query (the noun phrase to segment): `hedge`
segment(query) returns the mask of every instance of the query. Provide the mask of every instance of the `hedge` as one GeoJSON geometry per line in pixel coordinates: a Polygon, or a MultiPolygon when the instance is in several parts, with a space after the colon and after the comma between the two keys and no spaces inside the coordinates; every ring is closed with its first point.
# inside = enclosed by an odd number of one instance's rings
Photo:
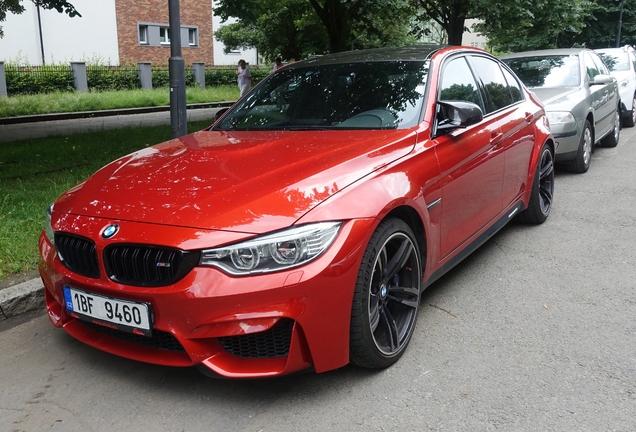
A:
{"type": "Polygon", "coordinates": [[[35,67],[10,64],[5,64],[5,74],[7,91],[8,95],[46,93],[61,91],[74,91],[74,81],[70,66],[37,66],[35,67]]]}
{"type": "MultiPolygon", "coordinates": [[[[49,66],[20,66],[8,63],[5,67],[5,72],[8,95],[48,93],[57,91],[68,92],[75,91],[73,77],[70,66],[63,65],[49,66]]],[[[133,64],[121,66],[90,65],[86,67],[88,89],[92,91],[128,90],[140,88],[137,65],[133,64]]],[[[209,67],[205,69],[205,82],[206,86],[232,85],[237,83],[236,67],[209,67]]],[[[169,71],[167,66],[152,67],[152,76],[153,88],[169,87],[169,71]]],[[[251,72],[256,83],[268,75],[272,70],[268,67],[252,66],[251,72]]],[[[191,86],[196,85],[191,67],[186,67],[186,85],[191,86]]]]}

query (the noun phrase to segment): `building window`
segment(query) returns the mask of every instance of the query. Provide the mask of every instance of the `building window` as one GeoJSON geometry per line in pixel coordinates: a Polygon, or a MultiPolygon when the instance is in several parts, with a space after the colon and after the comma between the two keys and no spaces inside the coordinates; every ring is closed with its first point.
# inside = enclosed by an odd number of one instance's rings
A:
{"type": "Polygon", "coordinates": [[[160,27],[159,31],[160,39],[160,43],[163,44],[170,44],[170,31],[169,27],[160,27]]]}
{"type": "Polygon", "coordinates": [[[138,30],[139,44],[146,45],[148,44],[148,26],[146,25],[138,25],[138,30]]]}
{"type": "Polygon", "coordinates": [[[189,46],[198,46],[198,40],[197,29],[195,28],[189,28],[188,31],[188,40],[189,46]]]}
{"type": "MultiPolygon", "coordinates": [[[[137,22],[138,38],[139,45],[152,47],[167,46],[171,44],[171,30],[169,24],[165,23],[142,22],[137,22]]],[[[181,26],[179,34],[182,47],[200,47],[199,32],[199,27],[187,25],[181,26]]]]}

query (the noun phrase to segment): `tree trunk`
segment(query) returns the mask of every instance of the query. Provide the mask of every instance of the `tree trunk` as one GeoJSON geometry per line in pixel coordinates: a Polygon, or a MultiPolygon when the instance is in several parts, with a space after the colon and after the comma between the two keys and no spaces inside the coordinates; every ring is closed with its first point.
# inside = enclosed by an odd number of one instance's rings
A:
{"type": "Polygon", "coordinates": [[[448,37],[448,45],[462,45],[462,41],[464,30],[465,25],[465,21],[464,17],[457,17],[453,20],[450,20],[445,27],[448,37]]]}
{"type": "Polygon", "coordinates": [[[350,21],[349,23],[350,12],[349,8],[338,0],[325,0],[323,6],[316,0],[310,0],[310,2],[326,29],[329,41],[329,49],[330,53],[342,52],[347,50],[347,44],[350,32],[350,21]]]}

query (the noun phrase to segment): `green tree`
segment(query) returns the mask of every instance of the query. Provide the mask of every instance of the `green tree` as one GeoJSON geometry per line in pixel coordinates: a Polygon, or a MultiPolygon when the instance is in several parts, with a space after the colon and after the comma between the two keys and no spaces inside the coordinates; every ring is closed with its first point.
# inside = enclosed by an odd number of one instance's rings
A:
{"type": "MultiPolygon", "coordinates": [[[[81,15],[72,4],[64,0],[29,0],[34,4],[44,9],[54,9],[61,13],[65,13],[71,17],[77,16],[81,17],[81,15]]],[[[25,0],[0,0],[0,22],[4,22],[8,12],[16,14],[22,14],[25,10],[22,4],[25,0]]],[[[0,38],[4,35],[1,25],[0,27],[0,38]]]]}
{"type": "MultiPolygon", "coordinates": [[[[620,0],[509,0],[505,2],[497,0],[411,0],[413,5],[419,8],[418,18],[422,24],[431,19],[445,30],[448,36],[448,43],[452,45],[461,45],[466,19],[477,18],[482,22],[474,26],[474,30],[486,35],[494,48],[503,51],[518,51],[570,46],[585,43],[589,46],[607,46],[609,38],[616,38],[620,0]]],[[[623,43],[633,42],[636,34],[636,0],[626,0],[623,18],[623,43]]]]}
{"type": "Polygon", "coordinates": [[[475,18],[474,4],[476,0],[413,0],[415,6],[420,10],[419,19],[423,24],[430,19],[440,25],[446,32],[448,36],[448,44],[453,45],[461,45],[463,35],[465,28],[465,20],[471,18],[475,18]]]}
{"type": "Polygon", "coordinates": [[[234,16],[242,26],[235,26],[229,30],[224,30],[216,37],[223,42],[229,41],[234,47],[259,46],[269,46],[263,52],[274,52],[271,46],[283,45],[283,38],[290,39],[290,35],[300,39],[302,47],[290,47],[292,52],[305,57],[308,53],[337,52],[344,51],[352,47],[363,48],[374,46],[399,45],[415,41],[409,35],[411,18],[414,10],[406,0],[245,0],[220,0],[215,11],[224,20],[234,16]],[[288,10],[291,15],[284,16],[282,9],[288,10]],[[248,32],[260,33],[249,36],[248,32]],[[326,48],[322,45],[326,39],[326,48]]]}
{"type": "MultiPolygon", "coordinates": [[[[298,60],[310,54],[320,54],[327,51],[327,36],[323,26],[315,15],[312,8],[306,0],[262,0],[247,12],[243,8],[221,7],[217,10],[221,17],[226,19],[233,14],[244,14],[238,22],[223,26],[215,31],[215,37],[224,44],[226,50],[255,47],[264,57],[270,60],[279,55],[286,59],[298,60]]],[[[228,1],[222,5],[231,5],[228,1]]]]}
{"type": "Polygon", "coordinates": [[[494,48],[501,51],[518,51],[553,48],[572,45],[572,36],[581,34],[593,12],[593,2],[589,0],[514,0],[507,2],[495,3],[491,0],[473,0],[476,15],[482,22],[474,26],[476,30],[486,35],[494,48]]]}
{"type": "MultiPolygon", "coordinates": [[[[615,47],[620,16],[621,0],[597,0],[590,3],[588,10],[589,12],[584,20],[584,26],[579,33],[568,33],[561,40],[561,46],[585,45],[589,48],[600,48],[615,47]]],[[[622,18],[622,24],[620,44],[622,46],[627,44],[636,45],[636,0],[625,0],[622,18]]]]}
{"type": "Polygon", "coordinates": [[[416,17],[416,10],[406,1],[404,2],[394,2],[393,5],[385,10],[379,11],[372,8],[361,14],[354,20],[351,27],[350,40],[349,44],[352,49],[360,49],[410,45],[418,43],[415,15],[416,17]]]}

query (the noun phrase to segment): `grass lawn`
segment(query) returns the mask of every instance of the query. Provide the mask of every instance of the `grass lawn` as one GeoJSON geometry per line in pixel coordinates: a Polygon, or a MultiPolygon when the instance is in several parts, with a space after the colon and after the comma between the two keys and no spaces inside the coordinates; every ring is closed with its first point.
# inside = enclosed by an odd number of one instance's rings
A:
{"type": "MultiPolygon", "coordinates": [[[[159,88],[151,90],[134,90],[76,93],[78,92],[61,92],[45,94],[12,96],[0,98],[0,117],[7,117],[53,113],[86,111],[157,106],[169,105],[169,88],[159,88]]],[[[239,91],[237,85],[224,85],[202,89],[195,87],[186,87],[186,103],[198,103],[228,101],[236,101],[239,97],[239,91]]]]}
{"type": "MultiPolygon", "coordinates": [[[[67,136],[30,139],[16,142],[0,143],[0,278],[29,272],[37,268],[38,257],[37,240],[44,225],[46,207],[66,190],[85,179],[101,167],[115,159],[129,153],[171,139],[171,125],[160,126],[100,131],[67,136]]],[[[210,121],[188,123],[190,133],[210,125],[210,121]]]]}

